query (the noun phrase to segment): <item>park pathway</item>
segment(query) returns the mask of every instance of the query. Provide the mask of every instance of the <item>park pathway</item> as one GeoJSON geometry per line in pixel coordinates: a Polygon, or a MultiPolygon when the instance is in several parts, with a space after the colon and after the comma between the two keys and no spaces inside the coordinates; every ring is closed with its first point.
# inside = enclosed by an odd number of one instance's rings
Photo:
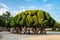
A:
{"type": "MultiPolygon", "coordinates": [[[[54,35],[50,35],[51,34],[55,32],[47,32],[47,34],[49,34],[49,35],[21,35],[21,34],[13,34],[9,32],[4,31],[4,32],[0,32],[0,40],[60,40],[60,35],[55,35],[55,34],[54,35]],[[51,33],[49,34],[49,33],[51,33]]],[[[56,33],[56,34],[58,34],[56,33]]]]}

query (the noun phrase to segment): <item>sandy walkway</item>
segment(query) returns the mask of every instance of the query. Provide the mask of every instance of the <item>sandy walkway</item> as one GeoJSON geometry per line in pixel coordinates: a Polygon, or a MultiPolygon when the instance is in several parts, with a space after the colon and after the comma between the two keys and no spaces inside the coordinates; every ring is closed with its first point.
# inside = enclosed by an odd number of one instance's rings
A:
{"type": "Polygon", "coordinates": [[[30,37],[26,37],[23,39],[19,39],[22,40],[60,40],[60,35],[36,35],[34,36],[30,37]]]}
{"type": "Polygon", "coordinates": [[[60,35],[25,35],[17,34],[13,34],[9,32],[0,32],[0,36],[1,36],[0,40],[60,40],[60,35]]]}

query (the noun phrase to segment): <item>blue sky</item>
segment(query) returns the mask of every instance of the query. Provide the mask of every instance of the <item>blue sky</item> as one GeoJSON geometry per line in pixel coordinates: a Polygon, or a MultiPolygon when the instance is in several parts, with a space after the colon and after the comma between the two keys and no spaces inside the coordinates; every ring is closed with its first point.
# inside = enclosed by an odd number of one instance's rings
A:
{"type": "Polygon", "coordinates": [[[31,9],[31,10],[35,9],[39,9],[49,12],[52,17],[58,22],[60,22],[60,0],[0,0],[0,15],[4,14],[3,13],[3,12],[8,11],[10,11],[13,16],[15,16],[15,15],[19,13],[17,12],[20,12],[31,9]]]}

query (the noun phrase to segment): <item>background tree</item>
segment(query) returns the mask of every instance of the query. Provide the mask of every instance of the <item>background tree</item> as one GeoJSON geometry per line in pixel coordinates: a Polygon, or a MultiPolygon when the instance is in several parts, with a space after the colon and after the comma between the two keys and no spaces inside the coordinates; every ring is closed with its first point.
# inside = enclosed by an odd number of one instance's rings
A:
{"type": "Polygon", "coordinates": [[[3,18],[0,14],[0,26],[2,26],[2,22],[3,18]]]}
{"type": "Polygon", "coordinates": [[[9,11],[7,11],[4,13],[3,13],[2,17],[3,15],[3,20],[2,25],[5,26],[6,26],[7,21],[11,15],[9,11]]]}

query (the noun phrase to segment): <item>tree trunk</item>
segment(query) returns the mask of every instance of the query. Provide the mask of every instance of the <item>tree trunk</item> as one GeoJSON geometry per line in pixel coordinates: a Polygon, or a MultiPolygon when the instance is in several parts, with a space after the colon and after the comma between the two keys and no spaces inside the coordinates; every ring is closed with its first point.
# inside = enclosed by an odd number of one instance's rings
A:
{"type": "Polygon", "coordinates": [[[56,29],[57,28],[53,27],[52,30],[55,31],[56,29]]]}
{"type": "Polygon", "coordinates": [[[30,27],[27,28],[28,34],[30,34],[30,27]]]}
{"type": "Polygon", "coordinates": [[[41,27],[40,32],[40,34],[46,34],[45,28],[43,27],[41,27]]]}
{"type": "Polygon", "coordinates": [[[16,33],[18,33],[18,28],[16,28],[16,33]]]}
{"type": "Polygon", "coordinates": [[[58,31],[60,31],[60,28],[58,28],[58,31]]]}

